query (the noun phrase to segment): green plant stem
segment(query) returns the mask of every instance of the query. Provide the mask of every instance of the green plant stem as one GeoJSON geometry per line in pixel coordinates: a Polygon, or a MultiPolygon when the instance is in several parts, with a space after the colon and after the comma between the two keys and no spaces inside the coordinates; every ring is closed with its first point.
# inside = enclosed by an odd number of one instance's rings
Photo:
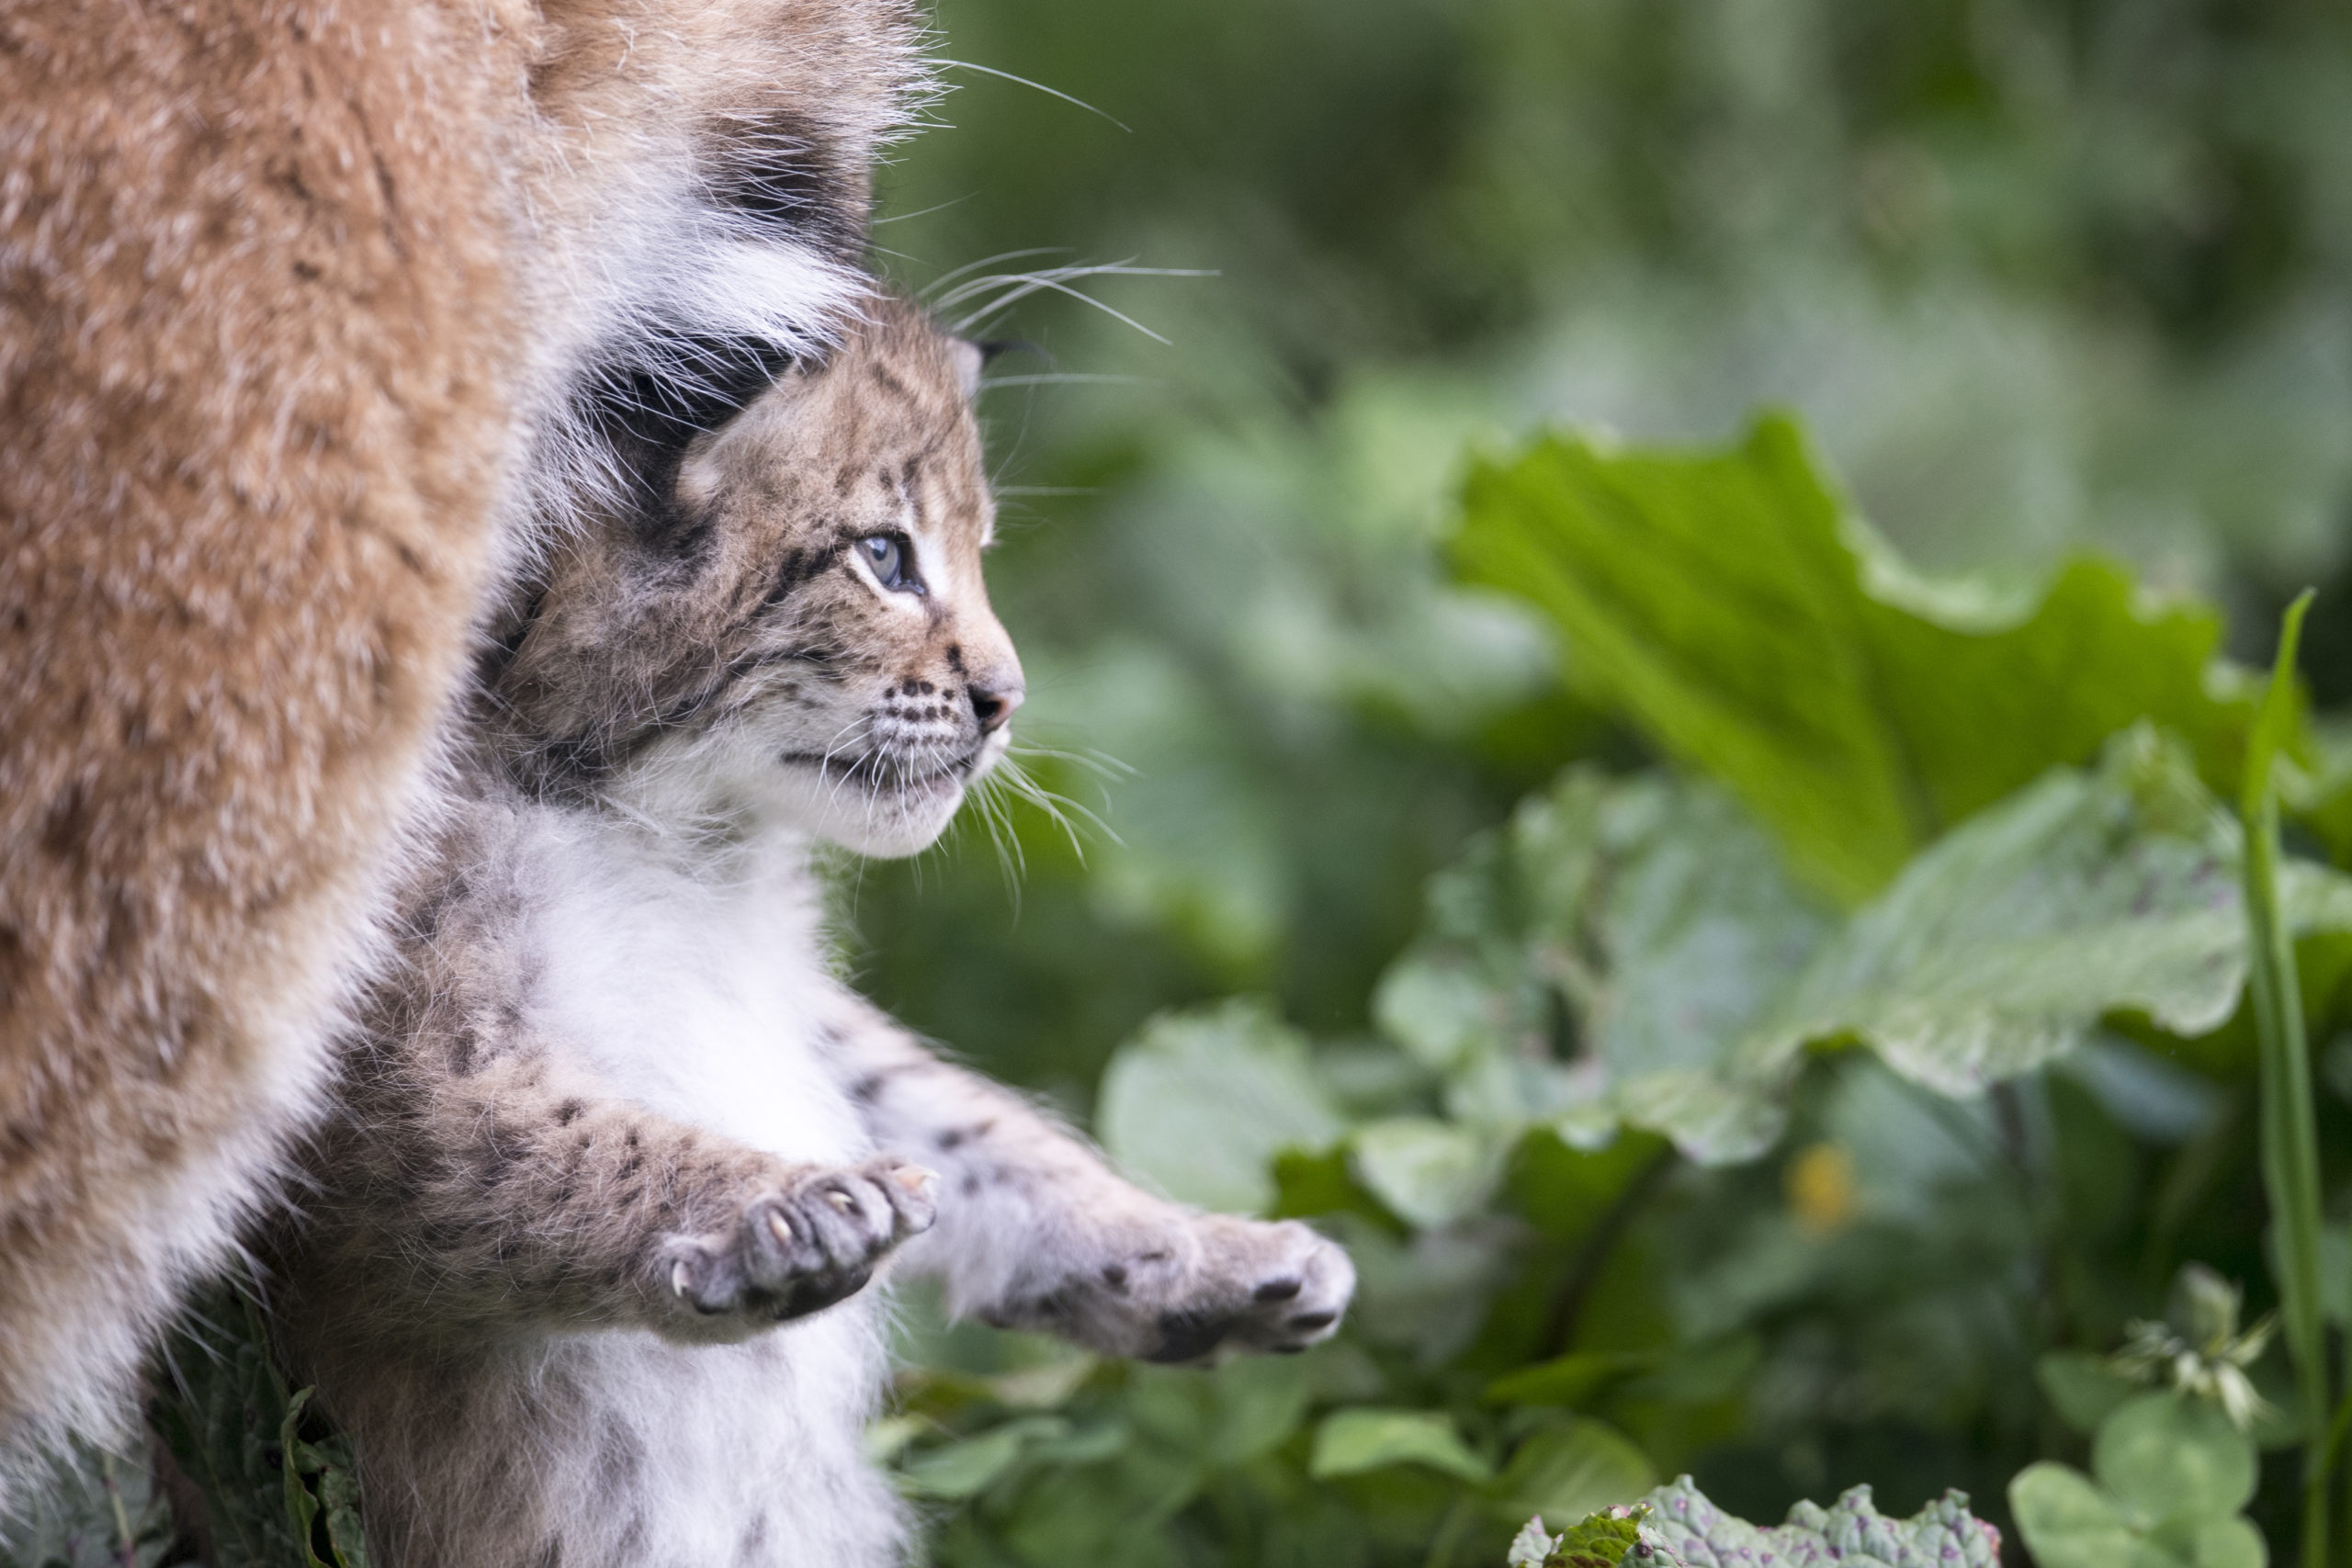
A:
{"type": "Polygon", "coordinates": [[[1662,1186],[1679,1160],[1677,1151],[1670,1146],[1660,1150],[1636,1173],[1579,1243],[1576,1256],[1546,1316],[1543,1341],[1549,1356],[1557,1357],[1573,1350],[1584,1306],[1609,1258],[1634,1215],[1662,1186]]]}
{"type": "Polygon", "coordinates": [[[2260,1044],[2262,1168],[2271,1211],[2286,1337],[2295,1368],[2305,1459],[2302,1561],[2306,1568],[2327,1568],[2329,1382],[2320,1304],[2319,1256],[2321,1224],[2317,1143],[2310,1066],[2291,936],[2281,917],[2278,900],[2278,818],[2272,767],[2292,700],[2295,651],[2312,593],[2307,590],[2286,612],[2271,682],[2249,742],[2243,792],[2245,897],[2250,936],[2249,976],[2260,1044]]]}
{"type": "Polygon", "coordinates": [[[1465,1494],[1453,1503],[1443,1517],[1424,1562],[1424,1568],[1451,1568],[1457,1545],[1477,1515],[1477,1502],[1474,1495],[1465,1494]]]}

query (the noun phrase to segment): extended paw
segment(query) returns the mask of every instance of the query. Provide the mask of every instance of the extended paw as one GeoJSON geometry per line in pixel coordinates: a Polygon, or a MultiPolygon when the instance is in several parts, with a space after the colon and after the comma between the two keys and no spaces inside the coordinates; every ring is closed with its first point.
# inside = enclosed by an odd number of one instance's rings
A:
{"type": "Polygon", "coordinates": [[[1353,1292],[1353,1268],[1342,1249],[1298,1222],[1263,1224],[1208,1215],[1200,1221],[1202,1258],[1190,1288],[1181,1298],[1162,1304],[1156,1323],[1159,1342],[1145,1352],[1148,1359],[1166,1362],[1195,1361],[1224,1347],[1284,1353],[1299,1352],[1334,1333],[1353,1292]]]}
{"type": "Polygon", "coordinates": [[[1298,1222],[1268,1223],[1165,1210],[1103,1225],[1095,1259],[1034,1293],[1025,1293],[986,1314],[1001,1325],[1054,1331],[1111,1353],[1170,1362],[1200,1360],[1226,1348],[1295,1353],[1333,1333],[1353,1291],[1354,1271],[1343,1250],[1298,1222]]]}
{"type": "Polygon", "coordinates": [[[655,1259],[660,1286],[694,1312],[706,1316],[739,1314],[763,1321],[780,1321],[817,1312],[863,1289],[887,1252],[932,1225],[936,1177],[928,1168],[884,1158],[851,1169],[811,1169],[787,1187],[747,1203],[734,1227],[716,1235],[673,1240],[655,1259]]]}

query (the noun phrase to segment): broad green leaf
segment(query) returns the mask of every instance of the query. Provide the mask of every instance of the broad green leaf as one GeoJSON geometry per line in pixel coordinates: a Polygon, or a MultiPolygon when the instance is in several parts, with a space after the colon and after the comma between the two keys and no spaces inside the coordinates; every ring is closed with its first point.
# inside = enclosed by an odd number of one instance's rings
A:
{"type": "Polygon", "coordinates": [[[1573,1144],[1601,1142],[1618,1119],[1666,1134],[1696,1157],[1730,1160],[1758,1153],[1779,1134],[1783,1064],[1745,1072],[1736,1054],[1830,928],[1830,919],[1783,874],[1775,850],[1723,791],[1652,776],[1621,781],[1578,768],[1521,806],[1506,829],[1476,845],[1431,886],[1430,932],[1383,980],[1381,1021],[1430,1064],[1452,1070],[1447,1106],[1457,1119],[1496,1125],[1545,1122],[1573,1144]],[[1572,1038],[1557,1038],[1559,1018],[1569,1020],[1572,1038]]]}
{"type": "Polygon", "coordinates": [[[1902,1072],[1947,1093],[1963,1094],[2038,1066],[2080,1042],[2104,1011],[2138,1009],[2179,1034],[2216,1028],[2233,1010],[2245,973],[2235,874],[2236,840],[2177,750],[2143,728],[2120,738],[2097,772],[2054,772],[1931,846],[1817,953],[1775,1023],[1776,1051],[1790,1055],[1808,1041],[1850,1032],[1872,1043],[1902,1072]]]}
{"type": "Polygon", "coordinates": [[[2115,1500],[2085,1475],[2066,1466],[2044,1461],[2028,1467],[2011,1481],[2008,1493],[2012,1514],[2039,1568],[2189,1568],[2180,1558],[2151,1543],[2127,1524],[2115,1500]]]}
{"type": "Polygon", "coordinates": [[[2126,1403],[2103,1423],[2093,1443],[2093,1468],[2100,1482],[2115,1498],[2128,1522],[2146,1529],[2171,1519],[2199,1521],[2233,1516],[2254,1495],[2258,1468],[2254,1445],[2212,1402],[2167,1393],[2151,1393],[2126,1403]]]}
{"type": "Polygon", "coordinates": [[[1385,1119],[1362,1126],[1352,1138],[1351,1164],[1358,1179],[1396,1215],[1421,1229],[1437,1229],[1480,1208],[1494,1191],[1514,1139],[1491,1128],[1414,1117],[1385,1119]]]}
{"type": "Polygon", "coordinates": [[[1503,1513],[1514,1518],[1532,1513],[1555,1518],[1581,1518],[1609,1507],[1631,1504],[1657,1483],[1657,1475],[1645,1454],[1617,1430],[1598,1419],[1578,1418],[1540,1429],[1522,1441],[1495,1483],[1503,1513]]]}
{"type": "Polygon", "coordinates": [[[1917,579],[1843,507],[1790,423],[1764,419],[1740,446],[1716,453],[1612,452],[1573,435],[1545,438],[1513,461],[1484,465],[1469,479],[1456,556],[1464,577],[1530,598],[1562,628],[1571,680],[1600,700],[1620,707],[1670,752],[1728,785],[1781,841],[1805,879],[1850,905],[1883,888],[1922,845],[2055,766],[2087,762],[2109,734],[2147,717],[2187,737],[2208,780],[2230,784],[2252,707],[2244,694],[2209,678],[2222,627],[2210,609],[2147,605],[2122,571],[2095,559],[2070,563],[2022,613],[1917,579]]]}
{"type": "Polygon", "coordinates": [[[1485,1483],[1492,1477],[1491,1467],[1465,1444],[1449,1417],[1430,1411],[1355,1408],[1338,1411],[1326,1417],[1317,1429],[1310,1462],[1310,1474],[1320,1479],[1355,1474],[1404,1463],[1420,1464],[1469,1482],[1485,1483]]]}
{"type": "Polygon", "coordinates": [[[1243,1358],[1218,1367],[1208,1380],[1213,1396],[1213,1411],[1206,1437],[1199,1450],[1214,1462],[1224,1465],[1242,1464],[1268,1452],[1287,1440],[1304,1421],[1313,1393],[1313,1369],[1306,1359],[1295,1358],[1243,1358]]]}
{"type": "Polygon", "coordinates": [[[1341,1114],[1312,1073],[1305,1042],[1261,1002],[1239,998],[1201,1012],[1158,1017],[1116,1055],[1104,1074],[1097,1122],[1105,1147],[1121,1165],[1184,1201],[1229,1212],[1262,1212],[1274,1198],[1271,1162],[1285,1149],[1318,1150],[1338,1141],[1345,1130],[1341,1114]]]}
{"type": "MultiPolygon", "coordinates": [[[[1883,893],[1839,922],[1823,912],[1781,873],[1776,852],[1725,793],[1708,784],[1572,770],[1432,885],[1429,933],[1384,980],[1385,1022],[1449,1078],[1447,1107],[1458,1122],[1497,1127],[1539,1122],[1588,1147],[1620,1122],[1668,1134],[1691,1158],[1715,1163],[1756,1156],[1780,1136],[1786,1090],[1808,1045],[1866,1043],[1908,1077],[1956,1096],[2039,1066],[2088,1038],[2103,1016],[2128,1010],[2183,1036],[2214,1029],[2235,1010],[2246,972],[2237,873],[2241,840],[2177,743],[2140,725],[2113,739],[2095,770],[2056,769],[1924,850],[1883,893]]],[[[2352,927],[2352,880],[2308,862],[2283,869],[2282,897],[2297,931],[2352,927]]]]}
{"type": "Polygon", "coordinates": [[[1998,1568],[1998,1532],[1968,1512],[1966,1495],[1950,1491],[1906,1519],[1890,1519],[1876,1510],[1869,1485],[1852,1486],[1827,1508],[1806,1501],[1793,1505],[1783,1525],[1762,1529],[1726,1514],[1711,1503],[1686,1475],[1641,1499],[1650,1508],[1643,1521],[1645,1540],[1654,1534],[1664,1550],[1693,1562],[1838,1562],[1841,1568],[1909,1568],[1910,1564],[1933,1563],[1941,1568],[1998,1568]]]}

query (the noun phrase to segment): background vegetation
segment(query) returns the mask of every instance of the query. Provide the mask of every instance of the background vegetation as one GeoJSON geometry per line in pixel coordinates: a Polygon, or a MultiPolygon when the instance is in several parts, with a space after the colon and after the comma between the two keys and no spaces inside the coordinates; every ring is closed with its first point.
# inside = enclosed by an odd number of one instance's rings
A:
{"type": "MultiPolygon", "coordinates": [[[[1209,1373],[1099,1365],[1045,1344],[910,1315],[901,1405],[875,1433],[955,1566],[1491,1564],[1531,1511],[1564,1523],[1686,1470],[1717,1503],[1757,1519],[1864,1482],[1899,1516],[1958,1484],[2007,1529],[2010,1479],[2121,1502],[2183,1494],[2128,1451],[2197,1442],[2106,1359],[2151,1320],[2290,1404],[2284,1359],[2240,1337],[2272,1304],[2256,1138],[2256,1033],[2219,938],[2236,849],[2211,805],[2234,789],[2252,701],[2209,657],[2267,662],[2280,604],[2317,581],[2301,667],[2315,716],[2293,739],[2289,844],[2307,868],[2347,847],[2333,717],[2352,694],[2352,28],[2321,0],[1204,0],[1149,8],[1057,0],[941,0],[948,96],[884,179],[885,265],[1024,353],[997,358],[985,404],[1009,525],[990,581],[1030,671],[1030,769],[1080,806],[1074,832],[1025,806],[914,863],[845,870],[841,902],[858,981],[901,1017],[1057,1103],[1148,1179],[1200,1201],[1318,1217],[1356,1251],[1364,1294],[1338,1346],[1209,1373]],[[2051,972],[1980,968],[1962,988],[2011,1005],[1976,1036],[1871,954],[1962,952],[2026,928],[2059,952],[2051,972]],[[975,276],[1097,263],[1214,276],[1057,276],[965,290],[975,276]],[[1852,704],[1794,678],[1834,667],[1906,676],[1852,704]],[[1628,457],[1552,428],[1713,448],[1709,458],[1628,457]],[[1885,542],[1842,528],[1830,485],[1885,542]],[[1793,410],[1804,440],[1751,417],[1793,410]]],[[[343,1462],[262,1369],[232,1359],[187,1397],[180,1423],[239,1494],[335,1560],[343,1462]]],[[[2351,1322],[2352,949],[2322,889],[2300,916],[2331,1230],[2328,1315],[2351,1322]]],[[[173,1530],[136,1472],[102,1469],[66,1491],[25,1563],[166,1561],[173,1530]]],[[[2234,1472],[2188,1523],[2130,1515],[2152,1563],[2244,1563],[2234,1472]]],[[[2288,1561],[2299,1476],[2282,1447],[2245,1472],[2252,1518],[2288,1561]]]]}
{"type": "MultiPolygon", "coordinates": [[[[1442,1075],[1378,1007],[1382,976],[1448,920],[1442,872],[1568,764],[1687,780],[1721,773],[1586,667],[1572,627],[1455,582],[1463,480],[1542,427],[1603,428],[1632,443],[1737,443],[1758,406],[1793,410],[1853,506],[1917,568],[1973,574],[1988,604],[2095,549],[2150,591],[2216,605],[2227,653],[2264,663],[2287,595],[2320,583],[2301,666],[2321,720],[2352,697],[2352,36],[2340,11],[2292,3],[1770,0],[1216,0],[1154,11],[1039,0],[948,0],[944,52],[1079,96],[1125,125],[968,70],[886,183],[888,265],[910,282],[1035,246],[995,268],[1121,262],[1217,274],[1074,282],[1169,342],[1045,291],[982,326],[1045,351],[1000,360],[986,407],[1013,525],[990,575],[1033,677],[1026,738],[1133,770],[1036,765],[1103,819],[1080,860],[1053,824],[1021,815],[1017,891],[982,833],[911,865],[865,867],[847,894],[862,983],[906,1019],[1057,1100],[1166,1185],[1340,1220],[1366,1265],[1366,1300],[1344,1348],[1290,1365],[1195,1375],[1092,1370],[971,1330],[924,1346],[935,1363],[1017,1380],[913,1379],[903,1462],[942,1511],[941,1551],[955,1562],[1487,1561],[1548,1485],[1556,1509],[1690,1469],[1711,1497],[1759,1519],[1864,1481],[1898,1514],[1958,1483],[2006,1527],[2008,1479],[2039,1458],[2085,1466],[2100,1404],[2061,1406],[2034,1372],[2053,1351],[2105,1355],[2165,1310],[2183,1263],[2205,1262],[2268,1310],[2248,1019],[2185,1041],[2124,1009],[2056,1065],[1953,1101],[1856,1052],[1813,1056],[1795,1081],[1787,1129],[1753,1160],[1702,1169],[1640,1133],[1588,1154],[1541,1130],[1515,1137],[1493,1186],[1412,1214],[1372,1189],[1366,1123],[1452,1119],[1442,1075]],[[1186,1032],[1293,1043],[1322,1091],[1273,1177],[1233,1186],[1156,1154],[1149,1129],[1097,1116],[1113,1051],[1182,1050],[1186,1032]],[[1417,1462],[1351,1468],[1332,1411],[1436,1414],[1417,1462]],[[1515,1404],[1495,1385],[1547,1361],[1558,1380],[1515,1404]]],[[[2328,1190],[2352,1173],[2352,1045],[2308,960],[2328,1190]]],[[[2104,672],[2055,649],[2020,694],[2095,689],[2155,657],[2131,647],[2104,672]]],[[[2253,1510],[2289,1558],[2296,1464],[2274,1451],[2253,1510]]],[[[1754,649],[1719,604],[1691,657],[1736,664],[1754,649]]],[[[1992,789],[1917,829],[1892,861],[1999,795],[1992,789]]],[[[2043,760],[2090,762],[2089,726],[2043,760]]],[[[1933,671],[1904,705],[1940,714],[1933,671]]],[[[2275,1348],[2256,1378],[2290,1404],[2275,1348]]],[[[2309,817],[2290,847],[2327,852],[2309,817]]],[[[1849,801],[1813,779],[1832,824],[1849,801]]]]}

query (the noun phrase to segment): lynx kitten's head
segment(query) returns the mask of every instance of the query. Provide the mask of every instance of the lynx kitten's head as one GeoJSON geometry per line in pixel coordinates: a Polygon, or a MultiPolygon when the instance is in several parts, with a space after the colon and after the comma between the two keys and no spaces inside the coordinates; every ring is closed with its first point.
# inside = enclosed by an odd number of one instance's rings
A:
{"type": "Polygon", "coordinates": [[[511,739],[543,788],[616,793],[656,815],[777,823],[875,855],[911,854],[939,835],[969,786],[1002,757],[1024,688],[1019,660],[988,602],[980,566],[995,517],[970,402],[980,352],[937,329],[912,305],[885,298],[825,365],[790,372],[729,424],[689,446],[665,508],[618,521],[567,547],[555,561],[492,687],[511,739]]]}

